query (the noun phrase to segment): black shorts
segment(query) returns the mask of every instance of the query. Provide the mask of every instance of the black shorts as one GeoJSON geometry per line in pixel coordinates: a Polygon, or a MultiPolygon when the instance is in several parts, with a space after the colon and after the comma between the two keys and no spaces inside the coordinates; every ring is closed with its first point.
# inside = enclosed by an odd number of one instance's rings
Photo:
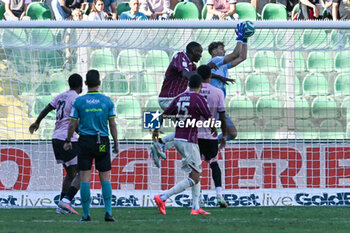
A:
{"type": "Polygon", "coordinates": [[[218,152],[218,140],[204,139],[198,139],[198,145],[200,150],[200,154],[203,155],[204,155],[205,161],[209,162],[212,158],[216,157],[218,152]]]}
{"type": "Polygon", "coordinates": [[[80,171],[84,171],[91,170],[93,159],[95,159],[95,166],[98,171],[103,172],[111,170],[110,146],[109,137],[101,137],[100,144],[97,144],[97,136],[81,135],[79,138],[79,145],[81,150],[78,156],[78,167],[80,171]]]}
{"type": "MultiPolygon", "coordinates": [[[[65,141],[57,139],[52,139],[52,143],[53,149],[57,163],[62,163],[64,164],[74,159],[78,155],[80,151],[79,146],[77,142],[72,142],[72,144],[73,148],[71,150],[67,151],[66,152],[63,148],[65,141]]],[[[68,166],[74,165],[78,164],[74,162],[67,165],[68,166]]]]}

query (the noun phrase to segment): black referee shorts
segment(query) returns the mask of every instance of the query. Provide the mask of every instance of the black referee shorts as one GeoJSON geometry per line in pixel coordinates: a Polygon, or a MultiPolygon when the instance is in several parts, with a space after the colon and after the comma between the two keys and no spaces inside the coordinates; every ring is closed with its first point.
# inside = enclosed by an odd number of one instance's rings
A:
{"type": "Polygon", "coordinates": [[[91,170],[93,159],[95,159],[95,166],[97,170],[101,172],[105,172],[111,170],[110,146],[109,138],[100,136],[100,144],[97,144],[97,135],[81,135],[79,138],[79,145],[81,150],[78,157],[78,167],[80,171],[84,171],[91,170]]]}
{"type": "Polygon", "coordinates": [[[209,162],[212,158],[216,157],[216,156],[218,152],[218,140],[204,139],[198,139],[198,143],[200,151],[200,154],[204,156],[205,160],[205,161],[209,162]]]}
{"type": "MultiPolygon", "coordinates": [[[[64,164],[74,159],[79,153],[80,152],[78,143],[76,142],[72,142],[73,149],[66,151],[63,148],[65,141],[57,139],[52,139],[52,143],[53,149],[57,163],[61,163],[64,164]]],[[[73,163],[69,165],[66,166],[77,165],[73,163]]]]}

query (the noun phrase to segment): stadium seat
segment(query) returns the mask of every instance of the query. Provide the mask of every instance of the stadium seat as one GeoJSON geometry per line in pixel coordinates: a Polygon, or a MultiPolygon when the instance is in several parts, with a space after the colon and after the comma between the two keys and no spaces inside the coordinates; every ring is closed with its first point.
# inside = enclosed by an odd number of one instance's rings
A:
{"type": "Polygon", "coordinates": [[[91,69],[95,69],[99,71],[100,72],[111,72],[116,71],[116,63],[115,58],[111,50],[107,48],[103,48],[105,49],[97,49],[92,52],[90,56],[90,65],[91,69]]]}
{"type": "Polygon", "coordinates": [[[292,10],[292,15],[291,13],[292,19],[293,19],[295,15],[299,12],[299,4],[295,4],[295,5],[292,10]]]}
{"type": "Polygon", "coordinates": [[[306,49],[323,49],[328,47],[328,38],[326,32],[325,33],[324,29],[306,29],[303,34],[302,41],[303,43],[303,47],[306,49]]]}
{"type": "Polygon", "coordinates": [[[147,72],[152,72],[150,73],[157,72],[165,73],[170,62],[168,54],[164,51],[160,50],[151,50],[147,52],[145,59],[145,67],[147,72]]]}
{"type": "Polygon", "coordinates": [[[350,96],[347,97],[342,101],[341,106],[341,113],[344,118],[346,118],[349,122],[350,120],[350,96]]]}
{"type": "Polygon", "coordinates": [[[128,81],[124,75],[118,72],[111,72],[113,73],[108,73],[102,81],[102,86],[101,91],[105,94],[112,96],[110,95],[121,96],[128,95],[129,93],[129,86],[128,81]]]}
{"type": "Polygon", "coordinates": [[[39,72],[42,73],[47,70],[48,70],[51,72],[59,72],[63,71],[64,58],[62,54],[57,50],[39,50],[38,53],[39,63],[38,61],[39,68],[39,72]]]}
{"type": "Polygon", "coordinates": [[[51,94],[56,95],[63,92],[68,90],[69,89],[69,85],[67,79],[67,78],[64,73],[53,73],[50,77],[51,81],[51,85],[50,88],[51,94]]]}
{"type": "Polygon", "coordinates": [[[334,65],[336,71],[339,72],[350,72],[350,51],[341,51],[336,54],[334,65]]]}
{"type": "Polygon", "coordinates": [[[272,90],[271,92],[269,81],[266,75],[261,73],[253,73],[248,76],[245,81],[245,91],[246,95],[251,96],[259,96],[268,95],[272,94],[272,90]]]}
{"type": "Polygon", "coordinates": [[[350,94],[350,73],[341,73],[335,78],[334,87],[334,94],[337,96],[349,96],[350,94]]]}
{"type": "Polygon", "coordinates": [[[263,139],[282,139],[286,137],[287,129],[287,128],[283,120],[270,120],[272,121],[268,121],[264,124],[263,133],[263,139]]]}
{"type": "MultiPolygon", "coordinates": [[[[53,46],[55,43],[55,38],[51,30],[46,28],[33,28],[35,29],[31,29],[29,36],[30,36],[30,44],[35,46],[53,46]]],[[[37,1],[36,3],[38,3],[37,1]]]]}
{"type": "Polygon", "coordinates": [[[3,31],[1,38],[2,38],[2,45],[4,49],[5,53],[5,57],[8,62],[8,70],[14,70],[21,74],[28,74],[33,68],[33,66],[31,58],[31,54],[30,50],[26,47],[27,43],[27,35],[25,29],[18,28],[10,29],[10,28],[3,31]]]}
{"type": "Polygon", "coordinates": [[[28,16],[32,19],[30,20],[50,20],[51,18],[51,13],[50,9],[46,3],[44,2],[33,2],[29,4],[29,5],[26,12],[26,16],[28,16]]]}
{"type": "Polygon", "coordinates": [[[236,12],[239,16],[240,20],[255,20],[257,19],[257,15],[256,10],[254,7],[254,6],[247,2],[238,2],[236,5],[236,12]]]}
{"type": "Polygon", "coordinates": [[[46,82],[42,82],[35,90],[35,94],[44,96],[45,95],[52,95],[54,96],[59,94],[67,90],[66,85],[66,81],[63,79],[53,79],[52,81],[46,82]]]}
{"type": "Polygon", "coordinates": [[[298,118],[305,118],[305,119],[310,117],[310,105],[308,101],[302,96],[296,96],[295,99],[294,105],[295,117],[298,118]]]}
{"type": "Polygon", "coordinates": [[[332,97],[326,96],[318,96],[313,100],[311,105],[312,111],[312,117],[315,119],[325,119],[336,118],[337,116],[337,106],[336,102],[332,97]]]}
{"type": "MultiPolygon", "coordinates": [[[[40,96],[37,96],[32,106],[31,115],[33,117],[37,117],[44,108],[50,103],[52,99],[51,95],[44,95],[40,96]]],[[[52,111],[47,115],[47,119],[54,119],[56,118],[55,113],[56,112],[52,111]]]]}
{"type": "Polygon", "coordinates": [[[313,122],[307,119],[305,120],[296,120],[295,123],[296,127],[295,128],[296,139],[317,139],[319,136],[317,127],[315,126],[313,122]]]}
{"type": "Polygon", "coordinates": [[[131,9],[129,5],[129,2],[120,2],[117,7],[117,15],[120,16],[121,14],[122,13],[126,11],[129,11],[131,9]]]}
{"type": "Polygon", "coordinates": [[[140,103],[135,97],[129,96],[125,96],[118,98],[116,104],[116,114],[118,118],[128,119],[132,119],[141,118],[142,114],[141,113],[141,107],[140,103]]]}
{"type": "Polygon", "coordinates": [[[207,15],[207,4],[204,4],[203,9],[202,7],[201,18],[205,20],[207,15]]]}
{"type": "Polygon", "coordinates": [[[153,96],[148,99],[147,100],[145,104],[145,111],[153,111],[160,110],[160,108],[158,100],[158,96],[153,96]]]}
{"type": "MultiPolygon", "coordinates": [[[[304,57],[300,52],[296,51],[294,53],[294,71],[297,72],[305,72],[306,70],[306,65],[304,57]]],[[[287,52],[284,52],[281,57],[280,64],[282,69],[284,70],[286,66],[286,62],[287,52]]]]}
{"type": "Polygon", "coordinates": [[[261,97],[257,100],[256,107],[256,113],[259,118],[264,119],[274,119],[283,117],[282,107],[283,105],[276,97],[270,96],[263,96],[265,97],[261,97]]]}
{"type": "Polygon", "coordinates": [[[287,20],[288,14],[287,16],[287,11],[285,6],[281,4],[275,3],[269,3],[264,6],[264,7],[261,14],[263,20],[287,20]]]}
{"type": "Polygon", "coordinates": [[[2,20],[5,12],[5,4],[0,4],[0,20],[2,20]]]}
{"type": "Polygon", "coordinates": [[[148,96],[157,95],[158,93],[156,83],[154,76],[146,73],[143,73],[139,72],[141,73],[136,73],[131,77],[129,81],[130,85],[130,93],[137,96],[148,96]]]}
{"type": "Polygon", "coordinates": [[[248,53],[247,58],[247,59],[238,65],[230,69],[229,70],[229,74],[242,73],[249,73],[253,72],[252,60],[251,55],[250,57],[248,53]]]}
{"type": "Polygon", "coordinates": [[[275,49],[275,37],[273,30],[267,29],[258,29],[260,30],[256,30],[254,35],[248,40],[248,44],[249,48],[260,49],[275,49]]]}
{"type": "Polygon", "coordinates": [[[295,49],[301,49],[303,48],[302,43],[302,37],[304,29],[297,29],[289,30],[279,29],[276,35],[275,40],[275,44],[277,48],[282,49],[290,50],[292,46],[295,49]]]}
{"type": "Polygon", "coordinates": [[[308,96],[327,95],[328,95],[329,91],[328,90],[328,82],[324,75],[320,73],[311,73],[307,75],[306,75],[304,79],[302,84],[303,88],[303,91],[304,95],[308,96]]]}
{"type": "Polygon", "coordinates": [[[346,30],[333,29],[330,36],[330,47],[333,48],[340,49],[349,48],[350,45],[349,44],[350,40],[348,39],[347,32],[346,30]]]}
{"type": "MultiPolygon", "coordinates": [[[[286,76],[284,75],[279,75],[276,80],[275,82],[275,86],[276,94],[280,96],[285,96],[286,91],[288,91],[290,90],[289,86],[287,89],[286,86],[286,76]]],[[[298,77],[296,75],[294,78],[294,92],[297,96],[301,94],[300,89],[300,82],[298,77]]],[[[292,77],[287,77],[290,78],[292,77]]]]}
{"type": "MultiPolygon", "coordinates": [[[[210,43],[214,41],[225,41],[225,36],[227,36],[222,30],[218,29],[207,29],[201,28],[203,29],[194,29],[192,32],[191,36],[191,40],[200,43],[204,49],[203,53],[208,51],[207,49],[210,43]]],[[[234,42],[234,47],[236,44],[235,38],[235,34],[233,31],[233,34],[229,35],[229,39],[227,40],[234,42]]],[[[224,44],[227,49],[231,44],[232,43],[228,44],[224,44]]]]}
{"type": "Polygon", "coordinates": [[[118,56],[117,61],[117,65],[118,69],[122,72],[130,73],[131,72],[139,72],[143,70],[143,62],[142,55],[136,50],[122,50],[118,56]]]}
{"type": "Polygon", "coordinates": [[[234,96],[230,101],[228,105],[228,109],[226,109],[226,112],[228,112],[230,117],[233,119],[248,119],[253,118],[255,117],[254,110],[254,105],[252,101],[246,96],[234,96]]]}
{"type": "Polygon", "coordinates": [[[231,96],[241,95],[242,91],[241,80],[237,75],[237,77],[231,76],[229,76],[230,79],[234,78],[236,80],[235,83],[230,83],[227,85],[226,86],[226,95],[231,96]]]}
{"type": "Polygon", "coordinates": [[[179,2],[175,7],[173,17],[175,19],[199,19],[199,11],[197,7],[194,3],[190,2],[179,2]]]}
{"type": "Polygon", "coordinates": [[[329,120],[325,120],[320,123],[320,139],[324,140],[333,139],[344,139],[344,129],[341,123],[337,120],[331,119],[327,119],[329,120]]]}
{"type": "Polygon", "coordinates": [[[279,69],[278,61],[273,51],[260,51],[256,53],[254,57],[254,70],[257,72],[268,72],[270,73],[277,72],[279,69]]]}
{"type": "Polygon", "coordinates": [[[241,120],[237,125],[237,138],[235,138],[239,140],[244,139],[254,139],[259,140],[257,139],[262,139],[262,135],[261,130],[258,124],[253,120],[241,120]]]}

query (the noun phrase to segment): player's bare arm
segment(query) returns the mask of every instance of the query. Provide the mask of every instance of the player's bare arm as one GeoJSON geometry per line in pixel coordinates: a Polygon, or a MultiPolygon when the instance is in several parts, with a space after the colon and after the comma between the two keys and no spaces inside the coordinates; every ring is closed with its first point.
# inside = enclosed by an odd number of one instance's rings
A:
{"type": "Polygon", "coordinates": [[[219,141],[219,148],[220,150],[224,148],[225,148],[226,144],[227,131],[226,118],[225,112],[219,112],[219,119],[221,122],[222,136],[219,141]]]}
{"type": "Polygon", "coordinates": [[[230,83],[235,83],[235,79],[226,78],[222,76],[216,74],[212,74],[212,77],[210,78],[218,79],[224,83],[228,85],[230,83]]]}
{"type": "Polygon", "coordinates": [[[117,154],[118,152],[119,154],[119,146],[117,132],[117,126],[115,120],[115,118],[114,117],[110,117],[108,120],[109,122],[109,126],[111,134],[113,138],[114,143],[113,148],[113,153],[117,154]]]}
{"type": "Polygon", "coordinates": [[[230,62],[231,63],[231,67],[235,67],[236,66],[245,60],[246,60],[247,56],[247,50],[248,52],[247,45],[247,40],[244,36],[246,28],[243,24],[239,24],[238,26],[237,24],[237,29],[235,30],[237,37],[236,39],[237,41],[236,47],[232,53],[225,56],[224,63],[225,64],[230,62]]]}
{"type": "Polygon", "coordinates": [[[31,124],[29,128],[29,132],[32,134],[36,131],[37,131],[39,127],[41,122],[47,115],[49,113],[56,108],[52,107],[49,103],[40,113],[36,120],[33,124],[31,124]]]}
{"type": "Polygon", "coordinates": [[[78,120],[76,119],[71,118],[69,126],[68,131],[67,137],[64,145],[64,150],[68,151],[68,150],[72,149],[72,145],[71,140],[72,137],[74,132],[78,125],[78,120]]]}

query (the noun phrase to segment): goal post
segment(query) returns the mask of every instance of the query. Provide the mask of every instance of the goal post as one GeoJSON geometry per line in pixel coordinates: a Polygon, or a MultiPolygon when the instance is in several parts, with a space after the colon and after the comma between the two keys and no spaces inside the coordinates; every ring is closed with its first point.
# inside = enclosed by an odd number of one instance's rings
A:
{"type": "MultiPolygon", "coordinates": [[[[210,58],[207,46],[214,41],[223,41],[228,54],[236,45],[234,30],[238,21],[115,21],[111,22],[27,21],[18,22],[0,21],[0,207],[54,207],[60,193],[64,173],[61,165],[55,163],[51,142],[51,137],[55,124],[55,112],[50,113],[42,122],[38,131],[31,135],[28,129],[40,112],[54,96],[68,89],[67,79],[71,73],[80,73],[84,79],[88,69],[100,70],[102,81],[100,91],[110,97],[115,104],[117,116],[118,137],[120,141],[120,155],[112,155],[111,181],[113,192],[112,207],[131,206],[154,206],[153,196],[170,187],[187,175],[181,171],[181,159],[174,149],[167,151],[167,160],[162,160],[159,169],[154,165],[150,156],[151,134],[145,127],[145,112],[160,109],[157,100],[166,70],[174,54],[184,50],[189,42],[197,40],[203,47],[202,57],[197,65],[206,64],[210,58]]],[[[238,137],[227,144],[226,148],[219,153],[219,164],[222,170],[223,196],[230,206],[345,206],[350,205],[350,146],[350,76],[350,25],[346,22],[321,22],[257,21],[255,34],[248,40],[248,56],[244,62],[229,70],[229,76],[237,81],[227,86],[226,110],[238,130],[238,137]]],[[[203,161],[202,186],[205,204],[216,207],[214,186],[209,165],[203,161]]],[[[97,173],[94,168],[91,181],[93,207],[103,206],[97,173]]],[[[172,197],[169,206],[189,206],[191,201],[190,191],[172,197]]],[[[73,207],[81,206],[79,192],[74,200],[73,207]]],[[[167,133],[174,131],[170,123],[160,131],[167,133]]]]}

